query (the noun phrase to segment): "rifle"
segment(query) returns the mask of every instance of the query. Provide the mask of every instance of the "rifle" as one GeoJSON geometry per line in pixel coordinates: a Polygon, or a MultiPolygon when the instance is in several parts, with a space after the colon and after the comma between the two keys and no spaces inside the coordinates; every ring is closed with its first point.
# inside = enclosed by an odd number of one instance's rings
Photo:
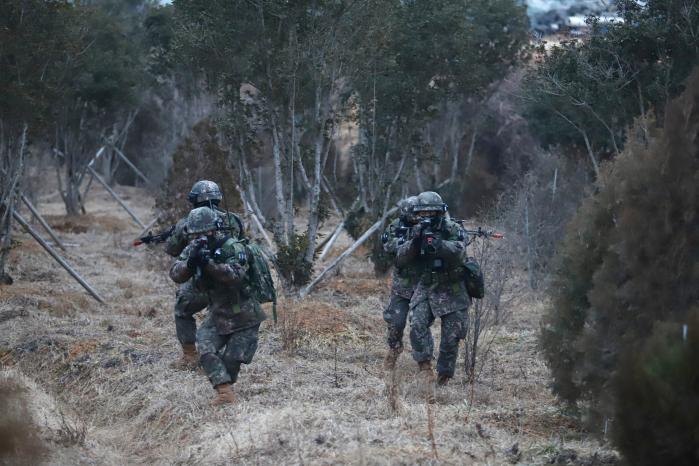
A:
{"type": "Polygon", "coordinates": [[[419,229],[419,234],[421,242],[420,245],[420,255],[423,256],[427,254],[436,252],[436,248],[433,244],[435,237],[435,232],[433,228],[433,223],[431,219],[423,219],[418,223],[419,229]]]}
{"type": "Polygon", "coordinates": [[[504,238],[504,234],[491,229],[489,230],[483,229],[482,227],[478,227],[478,228],[474,230],[470,229],[464,229],[464,233],[471,236],[476,237],[482,237],[500,239],[504,238]]]}
{"type": "Polygon", "coordinates": [[[142,244],[161,243],[167,241],[169,237],[173,234],[175,229],[175,225],[172,225],[169,229],[159,234],[153,235],[151,230],[147,235],[139,238],[133,241],[133,246],[138,246],[142,244]]]}
{"type": "Polygon", "coordinates": [[[193,247],[192,253],[197,255],[197,269],[195,275],[196,279],[200,279],[202,275],[201,265],[207,262],[211,257],[211,252],[208,247],[208,240],[206,236],[202,236],[192,241],[193,247]]]}

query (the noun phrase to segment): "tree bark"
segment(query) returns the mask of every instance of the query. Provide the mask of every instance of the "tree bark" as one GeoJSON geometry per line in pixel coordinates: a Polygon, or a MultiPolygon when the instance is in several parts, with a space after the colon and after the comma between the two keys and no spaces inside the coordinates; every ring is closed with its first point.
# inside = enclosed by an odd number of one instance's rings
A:
{"type": "Polygon", "coordinates": [[[275,234],[281,241],[284,245],[288,246],[291,232],[288,231],[285,219],[286,205],[284,191],[284,185],[281,161],[281,142],[275,116],[272,116],[273,155],[274,160],[275,180],[275,191],[278,214],[278,220],[275,227],[275,234]]]}

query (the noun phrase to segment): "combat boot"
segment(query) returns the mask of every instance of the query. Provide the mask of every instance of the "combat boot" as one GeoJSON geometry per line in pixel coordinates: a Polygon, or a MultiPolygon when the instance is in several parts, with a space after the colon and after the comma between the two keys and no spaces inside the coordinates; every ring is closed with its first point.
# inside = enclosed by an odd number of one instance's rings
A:
{"type": "Polygon", "coordinates": [[[391,371],[395,369],[396,363],[399,357],[403,350],[401,346],[400,348],[389,348],[384,360],[384,370],[391,371]]]}
{"type": "Polygon", "coordinates": [[[182,355],[180,360],[174,362],[171,366],[172,368],[180,370],[195,370],[198,365],[198,353],[195,344],[182,344],[182,355]]]}
{"type": "Polygon", "coordinates": [[[211,402],[212,406],[218,406],[228,404],[233,404],[235,401],[235,396],[233,390],[233,384],[229,383],[223,383],[225,384],[220,384],[214,387],[217,393],[217,397],[211,402]]]}
{"type": "Polygon", "coordinates": [[[432,366],[431,361],[427,360],[419,363],[419,371],[421,380],[422,390],[424,394],[425,398],[428,403],[435,403],[434,382],[434,373],[432,370],[432,366]]]}
{"type": "Polygon", "coordinates": [[[438,385],[441,386],[446,386],[452,377],[447,375],[438,375],[437,382],[438,385]]]}

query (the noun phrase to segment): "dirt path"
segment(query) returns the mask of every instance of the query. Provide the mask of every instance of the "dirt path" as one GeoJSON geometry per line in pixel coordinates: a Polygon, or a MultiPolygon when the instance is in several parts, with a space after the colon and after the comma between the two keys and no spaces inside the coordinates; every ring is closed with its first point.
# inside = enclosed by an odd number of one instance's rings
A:
{"type": "MultiPolygon", "coordinates": [[[[42,437],[51,447],[46,461],[53,464],[609,464],[615,458],[611,451],[584,432],[580,424],[555,402],[547,387],[548,375],[535,347],[541,305],[524,296],[513,309],[513,316],[497,335],[489,363],[475,387],[461,381],[461,372],[449,387],[439,390],[437,402],[429,411],[416,386],[415,366],[407,352],[402,355],[397,373],[399,412],[391,411],[380,364],[384,353],[382,312],[388,283],[372,278],[370,265],[361,257],[352,258],[339,275],[302,302],[287,300],[279,304],[282,321],[275,327],[270,320],[263,324],[259,350],[252,365],[243,368],[237,390],[239,403],[233,407],[214,409],[208,405],[213,393],[207,379],[199,373],[172,370],[169,366],[179,355],[171,315],[175,287],[166,276],[168,262],[158,250],[135,249],[129,244],[140,229],[102,192],[94,188],[87,206],[89,216],[72,221],[62,216],[62,207],[56,199],[42,199],[41,210],[70,246],[68,259],[110,303],[100,307],[25,235],[18,235],[21,243],[12,251],[10,271],[15,278],[15,285],[0,287],[0,360],[5,368],[18,371],[51,396],[57,410],[59,407],[76,425],[85,425],[86,437],[62,446],[59,456],[57,441],[50,435],[42,437]],[[66,456],[68,446],[82,452],[66,456]]],[[[151,216],[147,195],[136,189],[118,188],[145,222],[151,216]]]]}

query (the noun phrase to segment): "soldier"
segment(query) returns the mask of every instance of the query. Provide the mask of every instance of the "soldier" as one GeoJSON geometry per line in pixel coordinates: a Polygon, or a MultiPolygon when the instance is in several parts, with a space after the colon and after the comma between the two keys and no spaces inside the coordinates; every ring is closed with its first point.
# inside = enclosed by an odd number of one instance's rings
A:
{"type": "Polygon", "coordinates": [[[170,270],[170,276],[177,284],[192,280],[192,287],[207,296],[209,312],[207,317],[197,332],[196,338],[200,354],[200,363],[218,394],[211,404],[217,405],[235,402],[232,386],[236,381],[241,364],[250,364],[257,348],[259,326],[266,317],[259,302],[253,297],[250,288],[249,265],[244,242],[230,236],[222,227],[220,216],[210,208],[200,207],[191,211],[187,220],[186,231],[189,238],[196,237],[183,251],[170,270]]]}
{"type": "Polygon", "coordinates": [[[463,280],[463,262],[465,254],[463,229],[455,222],[446,218],[447,206],[436,192],[423,192],[418,196],[417,205],[413,206],[413,210],[419,222],[414,230],[412,239],[399,246],[396,262],[400,267],[411,266],[417,267],[420,271],[419,279],[411,299],[410,308],[412,313],[410,338],[413,350],[413,357],[427,380],[430,384],[434,376],[432,371],[433,341],[430,328],[436,317],[441,318],[441,338],[439,356],[437,363],[438,384],[445,385],[454,374],[459,342],[466,336],[467,324],[467,312],[470,302],[463,280]]]}
{"type": "MultiPolygon", "coordinates": [[[[419,273],[414,263],[400,267],[394,266],[392,277],[391,293],[389,303],[383,314],[383,318],[387,325],[387,342],[389,348],[384,361],[384,369],[393,370],[398,359],[403,350],[403,335],[409,311],[409,306],[419,273]]],[[[417,196],[411,196],[403,201],[399,217],[389,224],[382,237],[384,251],[395,258],[399,246],[409,240],[411,230],[417,222],[411,208],[417,203],[417,196]]]]}
{"type": "MultiPolygon", "coordinates": [[[[195,343],[197,330],[194,315],[204,309],[208,304],[208,299],[205,293],[198,292],[189,281],[180,286],[177,292],[174,311],[176,334],[182,348],[182,359],[176,363],[175,367],[186,369],[192,369],[196,367],[198,356],[195,343]]],[[[208,207],[212,209],[221,217],[223,225],[233,237],[238,238],[243,230],[240,218],[233,213],[221,210],[218,206],[222,199],[222,194],[218,185],[214,181],[202,180],[195,183],[187,197],[193,208],[208,207]]],[[[178,257],[188,244],[187,236],[185,229],[188,218],[184,218],[176,223],[174,230],[167,240],[165,246],[165,252],[174,257],[178,257]]]]}

